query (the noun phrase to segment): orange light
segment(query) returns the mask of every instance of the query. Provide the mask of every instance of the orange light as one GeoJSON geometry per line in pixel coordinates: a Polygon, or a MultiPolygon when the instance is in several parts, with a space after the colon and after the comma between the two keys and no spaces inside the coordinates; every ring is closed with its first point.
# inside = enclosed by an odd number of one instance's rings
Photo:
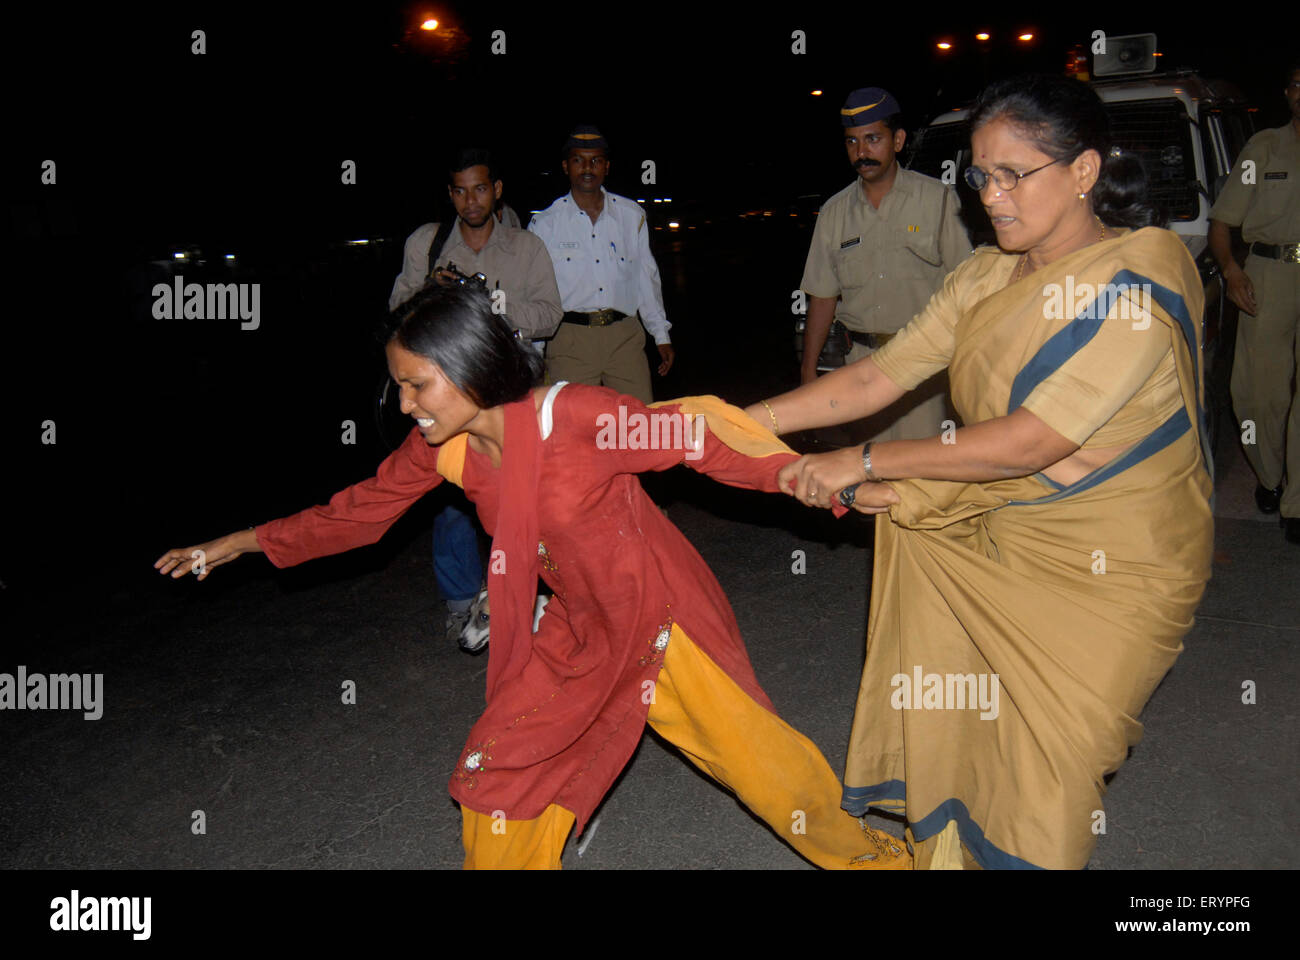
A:
{"type": "Polygon", "coordinates": [[[420,27],[422,30],[431,31],[436,30],[438,26],[438,22],[436,19],[430,18],[421,23],[420,27]]]}
{"type": "Polygon", "coordinates": [[[986,41],[990,39],[990,34],[984,32],[976,34],[976,39],[982,41],[986,41]]]}
{"type": "Polygon", "coordinates": [[[823,95],[823,90],[817,89],[810,92],[812,96],[819,96],[823,95]]]}
{"type": "Polygon", "coordinates": [[[937,45],[938,49],[943,50],[948,50],[952,48],[952,44],[947,42],[939,42],[937,45]]]}
{"type": "Polygon", "coordinates": [[[1026,33],[1019,35],[1018,39],[1023,42],[1027,42],[1034,39],[1034,35],[1031,33],[1026,33]]]}

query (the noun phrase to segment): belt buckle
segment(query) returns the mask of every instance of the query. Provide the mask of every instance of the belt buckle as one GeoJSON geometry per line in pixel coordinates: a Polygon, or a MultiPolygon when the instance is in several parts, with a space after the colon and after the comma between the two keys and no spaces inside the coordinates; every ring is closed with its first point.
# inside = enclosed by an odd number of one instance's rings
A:
{"type": "Polygon", "coordinates": [[[589,318],[591,326],[605,326],[610,325],[613,321],[612,310],[606,308],[592,313],[589,318]]]}
{"type": "Polygon", "coordinates": [[[1280,259],[1285,262],[1294,263],[1300,263],[1300,243],[1295,244],[1281,245],[1281,254],[1280,259]]]}

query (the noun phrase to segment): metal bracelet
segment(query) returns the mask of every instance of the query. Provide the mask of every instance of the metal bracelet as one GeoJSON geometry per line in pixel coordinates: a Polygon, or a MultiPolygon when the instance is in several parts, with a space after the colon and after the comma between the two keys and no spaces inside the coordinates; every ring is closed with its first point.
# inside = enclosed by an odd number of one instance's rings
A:
{"type": "Polygon", "coordinates": [[[879,482],[880,478],[875,475],[872,468],[871,455],[872,442],[866,442],[864,446],[862,457],[862,462],[867,481],[872,482],[879,482]]]}

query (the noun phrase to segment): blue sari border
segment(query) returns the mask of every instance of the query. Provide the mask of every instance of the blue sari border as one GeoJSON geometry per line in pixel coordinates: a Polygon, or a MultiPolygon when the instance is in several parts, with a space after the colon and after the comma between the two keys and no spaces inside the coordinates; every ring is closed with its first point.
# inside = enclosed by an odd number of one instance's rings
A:
{"type": "MultiPolygon", "coordinates": [[[[957,821],[960,840],[984,869],[1040,870],[1044,869],[998,848],[986,838],[981,827],[974,821],[964,803],[956,798],[949,798],[920,820],[910,823],[913,837],[920,842],[941,832],[949,821],[957,821]]],[[[906,787],[903,781],[894,779],[866,787],[844,787],[841,807],[853,816],[863,816],[874,800],[906,800],[906,787]]]]}
{"type": "Polygon", "coordinates": [[[1063,487],[1044,477],[1047,482],[1056,486],[1057,492],[1037,499],[1008,501],[1004,506],[1043,504],[1051,503],[1092,488],[1139,463],[1163,449],[1190,429],[1191,425],[1185,407],[1181,407],[1169,419],[1126,453],[1090,473],[1073,484],[1063,487]]]}
{"type": "MultiPolygon", "coordinates": [[[[1198,390],[1202,387],[1201,358],[1194,325],[1183,296],[1143,275],[1123,268],[1100,291],[1095,301],[1084,308],[1080,315],[1047,340],[1017,375],[1012,385],[1007,413],[1017,410],[1033,390],[1095,336],[1121,289],[1149,287],[1154,300],[1174,321],[1188,349],[1198,390]]],[[[1184,406],[1125,455],[1099,468],[1075,483],[1064,487],[1039,474],[1039,478],[1056,488],[1056,492],[1038,499],[1009,501],[1005,506],[1050,503],[1087,490],[1111,478],[1163,449],[1192,427],[1192,419],[1184,406]]],[[[1206,409],[1198,397],[1196,413],[1204,465],[1211,478],[1214,474],[1213,459],[1208,440],[1206,409]]]]}

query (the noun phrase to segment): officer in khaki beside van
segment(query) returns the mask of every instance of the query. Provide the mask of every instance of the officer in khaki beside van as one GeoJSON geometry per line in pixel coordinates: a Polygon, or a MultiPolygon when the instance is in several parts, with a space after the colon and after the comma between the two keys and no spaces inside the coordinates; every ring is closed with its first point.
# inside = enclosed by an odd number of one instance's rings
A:
{"type": "Polygon", "coordinates": [[[1235,414],[1243,426],[1243,439],[1249,439],[1248,421],[1254,421],[1254,442],[1242,446],[1257,477],[1256,502],[1263,513],[1280,512],[1287,540],[1300,545],[1300,380],[1295,380],[1300,356],[1300,66],[1294,63],[1286,74],[1285,92],[1292,121],[1282,127],[1260,131],[1245,145],[1211,213],[1209,246],[1223,273],[1228,296],[1240,309],[1231,386],[1235,414]],[[1249,251],[1244,269],[1231,257],[1230,228],[1240,226],[1249,251]]]}
{"type": "MultiPolygon", "coordinates": [[[[869,355],[920,312],[948,274],[972,251],[969,239],[959,217],[960,203],[953,189],[930,177],[901,168],[896,157],[906,139],[896,99],[884,89],[871,87],[852,91],[841,110],[845,149],[858,179],[826,201],[819,212],[800,287],[809,296],[801,378],[804,384],[816,379],[816,363],[833,320],[839,320],[850,332],[854,345],[845,362],[853,362],[869,355]]],[[[938,435],[947,416],[946,376],[941,374],[891,407],[860,423],[858,440],[919,439],[938,435]]]]}

